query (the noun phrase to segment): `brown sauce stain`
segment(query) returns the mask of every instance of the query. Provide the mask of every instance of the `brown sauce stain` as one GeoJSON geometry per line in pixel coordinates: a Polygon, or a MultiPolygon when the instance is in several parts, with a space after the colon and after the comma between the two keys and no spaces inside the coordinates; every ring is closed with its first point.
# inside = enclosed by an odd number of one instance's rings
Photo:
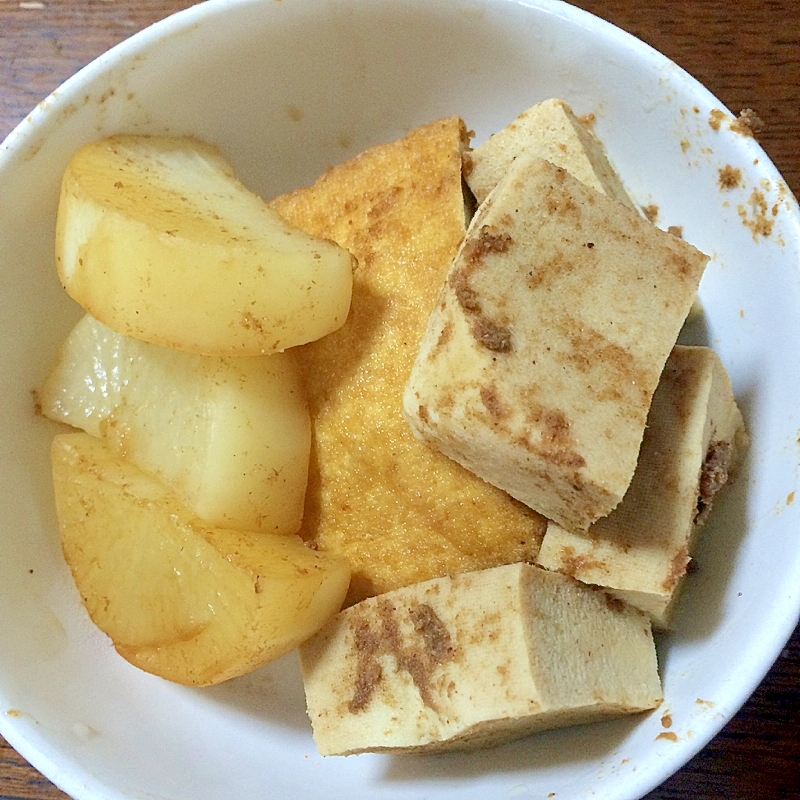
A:
{"type": "Polygon", "coordinates": [[[470,286],[469,281],[470,273],[465,269],[460,269],[453,272],[449,279],[449,284],[454,293],[457,300],[462,309],[469,314],[476,313],[480,313],[481,307],[477,292],[470,286]]]}
{"type": "Polygon", "coordinates": [[[476,319],[471,327],[471,332],[475,340],[484,347],[493,352],[506,353],[511,351],[512,347],[511,331],[506,327],[499,324],[485,317],[481,316],[476,319]]]}
{"type": "MultiPolygon", "coordinates": [[[[577,329],[565,325],[565,335],[571,347],[562,356],[572,367],[585,374],[594,378],[591,387],[597,401],[620,401],[624,398],[635,404],[641,403],[649,404],[649,396],[646,390],[648,383],[647,376],[643,374],[634,357],[628,350],[611,341],[600,332],[589,328],[577,329]],[[596,369],[598,364],[603,364],[603,372],[598,374],[596,369]]],[[[675,265],[679,273],[682,267],[689,268],[685,261],[675,265]]]]}
{"type": "Polygon", "coordinates": [[[743,225],[750,229],[754,240],[757,241],[759,236],[766,238],[771,235],[774,223],[774,219],[768,218],[768,205],[762,191],[758,189],[754,189],[749,198],[747,204],[752,211],[752,217],[748,215],[747,207],[743,205],[739,205],[737,209],[743,225]]]}
{"type": "Polygon", "coordinates": [[[464,152],[461,157],[462,163],[462,174],[465,179],[469,178],[474,170],[474,159],[471,152],[464,152]]]}
{"type": "Polygon", "coordinates": [[[422,638],[427,653],[432,661],[437,664],[442,663],[450,658],[453,652],[453,645],[449,632],[444,624],[430,605],[425,602],[414,607],[410,610],[409,615],[416,633],[422,638]]]}
{"type": "Polygon", "coordinates": [[[349,713],[356,713],[364,709],[370,702],[375,690],[382,679],[382,666],[375,660],[381,646],[381,639],[374,631],[368,619],[359,616],[352,619],[350,623],[354,638],[354,649],[357,655],[358,665],[353,695],[348,705],[349,713]]]}
{"type": "Polygon", "coordinates": [[[31,389],[30,392],[33,403],[33,407],[34,415],[40,417],[45,417],[39,393],[37,389],[31,389]]]}
{"type": "Polygon", "coordinates": [[[487,255],[505,253],[514,242],[508,233],[493,231],[489,225],[482,226],[476,235],[465,242],[461,256],[463,266],[452,274],[449,279],[449,284],[454,293],[459,304],[466,313],[473,317],[471,328],[472,336],[480,345],[493,352],[508,353],[512,348],[511,332],[508,326],[490,318],[484,312],[478,294],[470,284],[470,276],[482,266],[484,260],[487,255]]]}
{"type": "Polygon", "coordinates": [[[708,518],[715,498],[720,489],[728,482],[730,475],[730,466],[733,453],[730,441],[717,441],[710,445],[703,463],[700,474],[695,524],[702,524],[708,518]]]}
{"type": "Polygon", "coordinates": [[[525,420],[529,425],[536,428],[540,434],[540,441],[535,445],[525,436],[517,442],[524,448],[537,453],[543,458],[557,465],[578,469],[585,466],[585,460],[575,449],[575,445],[571,433],[569,421],[562,410],[545,407],[532,401],[527,404],[525,420]]]}
{"type": "MultiPolygon", "coordinates": [[[[589,584],[589,588],[601,595],[606,605],[612,612],[619,613],[623,613],[627,607],[627,605],[624,601],[617,597],[616,597],[601,587],[589,584]]],[[[599,565],[599,562],[594,562],[595,565],[599,565]]]]}
{"type": "Polygon", "coordinates": [[[611,595],[604,591],[606,605],[609,609],[617,613],[623,613],[627,607],[625,602],[618,598],[611,595]]]}
{"type": "Polygon", "coordinates": [[[439,350],[445,347],[452,338],[453,332],[453,322],[447,321],[440,334],[435,347],[435,350],[439,350]]]}
{"type": "Polygon", "coordinates": [[[259,333],[264,333],[264,328],[261,320],[249,312],[244,312],[241,317],[240,324],[245,330],[253,330],[259,333]]]}
{"type": "MultiPolygon", "coordinates": [[[[572,218],[580,218],[580,210],[571,195],[566,191],[552,187],[545,200],[545,209],[550,216],[572,218]]],[[[558,170],[554,172],[554,177],[557,183],[563,183],[565,172],[564,170],[558,170]]]]}
{"type": "Polygon", "coordinates": [[[711,128],[716,131],[720,130],[722,122],[727,116],[719,109],[712,109],[709,114],[708,123],[711,128]]]}
{"type": "Polygon", "coordinates": [[[653,204],[649,204],[649,205],[641,207],[641,210],[647,220],[652,224],[654,224],[658,218],[659,212],[660,210],[658,205],[653,204]]]}
{"type": "MultiPolygon", "coordinates": [[[[544,284],[550,281],[554,278],[572,272],[575,267],[574,263],[566,258],[562,252],[558,252],[550,258],[542,261],[539,265],[529,271],[526,276],[525,283],[528,289],[535,290],[544,284]]],[[[584,245],[589,249],[594,249],[594,242],[588,242],[584,245]]]]}
{"type": "Polygon", "coordinates": [[[291,121],[296,122],[302,121],[305,115],[302,109],[295,105],[289,105],[286,109],[287,114],[291,121]]]}
{"type": "Polygon", "coordinates": [[[670,569],[666,577],[662,583],[662,588],[668,592],[674,589],[677,584],[686,572],[690,558],[687,548],[683,547],[674,556],[670,565],[670,569]]]}
{"type": "Polygon", "coordinates": [[[507,411],[500,399],[495,385],[490,385],[480,387],[480,396],[483,403],[490,415],[497,420],[501,420],[507,416],[507,411]]]}
{"type": "Polygon", "coordinates": [[[742,174],[740,169],[735,168],[728,164],[718,170],[718,183],[722,191],[731,190],[742,186],[742,174]]]}
{"type": "Polygon", "coordinates": [[[572,547],[564,547],[562,550],[561,565],[558,571],[571,577],[576,578],[584,569],[599,569],[607,572],[607,567],[605,563],[586,555],[577,555],[572,547]]]}
{"type": "Polygon", "coordinates": [[[467,263],[479,265],[488,254],[505,253],[513,243],[511,236],[503,232],[497,233],[492,231],[490,227],[485,225],[481,227],[477,235],[466,242],[462,256],[467,263]]]}
{"type": "Polygon", "coordinates": [[[376,613],[374,617],[367,612],[353,615],[350,621],[357,661],[357,666],[352,697],[348,704],[348,712],[355,714],[367,708],[384,676],[383,669],[378,660],[379,656],[390,655],[394,657],[397,671],[405,671],[411,678],[424,704],[430,708],[436,708],[431,689],[431,678],[436,667],[455,658],[456,650],[449,632],[432,607],[425,603],[415,604],[407,611],[416,636],[404,637],[400,629],[396,607],[388,600],[380,598],[374,608],[376,613]]]}

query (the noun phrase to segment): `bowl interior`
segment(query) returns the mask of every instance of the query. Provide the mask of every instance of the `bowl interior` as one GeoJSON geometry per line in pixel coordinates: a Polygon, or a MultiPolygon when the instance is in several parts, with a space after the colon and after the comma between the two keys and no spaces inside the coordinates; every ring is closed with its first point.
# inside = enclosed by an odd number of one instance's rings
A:
{"type": "Polygon", "coordinates": [[[0,361],[4,378],[0,440],[3,515],[0,542],[0,732],[37,767],[76,798],[158,798],[180,800],[307,796],[351,798],[575,797],[594,791],[608,798],[638,798],[689,759],[732,715],[768,669],[797,621],[800,556],[796,515],[799,370],[800,332],[794,322],[800,312],[800,215],[791,193],[755,140],[729,130],[730,115],[712,95],[664,57],[611,26],[560,2],[335,0],[276,3],[253,0],[221,0],[194,7],[126,42],[85,69],[40,105],[0,148],[0,361]],[[198,691],[171,685],[128,667],[87,620],[60,554],[50,488],[47,448],[55,427],[35,415],[31,395],[80,310],[61,292],[52,262],[53,234],[60,176],[69,157],[83,142],[116,132],[190,133],[220,145],[246,184],[266,197],[312,182],[326,167],[439,116],[461,115],[480,141],[532,104],[555,95],[569,101],[578,114],[594,113],[596,131],[637,202],[658,207],[657,224],[682,226],[684,238],[713,256],[700,290],[706,315],[683,336],[716,348],[729,371],[753,440],[747,463],[734,488],[724,494],[706,532],[679,613],[677,632],[659,641],[659,656],[676,742],[659,739],[662,713],[545,734],[486,753],[410,759],[376,756],[322,760],[312,744],[294,655],[219,687],[198,691]],[[728,164],[742,171],[741,187],[723,192],[718,171],[728,164]],[[713,126],[712,108],[723,112],[722,125],[713,126]]]}

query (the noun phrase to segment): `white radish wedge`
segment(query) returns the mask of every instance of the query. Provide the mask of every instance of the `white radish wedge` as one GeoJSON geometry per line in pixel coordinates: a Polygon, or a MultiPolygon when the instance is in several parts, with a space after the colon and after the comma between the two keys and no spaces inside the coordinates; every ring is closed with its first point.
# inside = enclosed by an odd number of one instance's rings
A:
{"type": "Polygon", "coordinates": [[[209,355],[266,355],[316,339],[342,326],[347,316],[351,298],[353,257],[329,240],[317,239],[292,226],[241,183],[216,148],[192,138],[116,136],[85,145],[71,159],[63,176],[56,235],[56,262],[60,279],[67,292],[90,314],[118,332],[158,344],[209,355]]]}

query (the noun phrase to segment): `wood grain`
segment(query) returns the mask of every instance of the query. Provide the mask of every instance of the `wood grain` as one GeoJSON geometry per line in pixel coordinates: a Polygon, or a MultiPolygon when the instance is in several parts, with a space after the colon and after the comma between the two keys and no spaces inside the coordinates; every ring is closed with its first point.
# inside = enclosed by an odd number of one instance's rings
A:
{"type": "MultiPolygon", "coordinates": [[[[758,138],[796,195],[800,189],[800,14],[796,0],[649,0],[578,0],[577,4],[647,41],[703,82],[733,112],[752,107],[767,124],[758,138]]],[[[40,2],[0,1],[0,140],[42,99],[68,77],[105,50],[149,24],[194,3],[177,0],[44,0],[40,2]]],[[[800,628],[753,697],[719,735],[684,768],[647,796],[647,800],[799,800],[800,792],[800,628]]],[[[0,738],[0,800],[63,800],[67,797],[31,767],[0,738]]]]}

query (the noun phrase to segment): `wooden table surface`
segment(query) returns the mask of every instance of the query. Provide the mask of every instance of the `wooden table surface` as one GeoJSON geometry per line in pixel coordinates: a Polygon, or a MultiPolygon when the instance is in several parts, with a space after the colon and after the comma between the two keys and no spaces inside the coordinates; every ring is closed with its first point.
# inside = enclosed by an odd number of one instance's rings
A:
{"type": "MultiPolygon", "coordinates": [[[[733,112],[752,107],[767,124],[758,138],[796,195],[800,194],[800,13],[797,0],[581,0],[575,3],[649,42],[700,80],[733,112]]],[[[43,0],[39,2],[0,1],[0,141],[44,97],[70,75],[111,46],[149,24],[194,3],[183,0],[43,0]]],[[[800,633],[799,627],[776,664],[746,706],[702,752],[658,789],[647,796],[647,800],[797,800],[800,796],[800,633]]],[[[68,797],[43,778],[0,738],[0,800],[53,800],[68,797]]]]}

